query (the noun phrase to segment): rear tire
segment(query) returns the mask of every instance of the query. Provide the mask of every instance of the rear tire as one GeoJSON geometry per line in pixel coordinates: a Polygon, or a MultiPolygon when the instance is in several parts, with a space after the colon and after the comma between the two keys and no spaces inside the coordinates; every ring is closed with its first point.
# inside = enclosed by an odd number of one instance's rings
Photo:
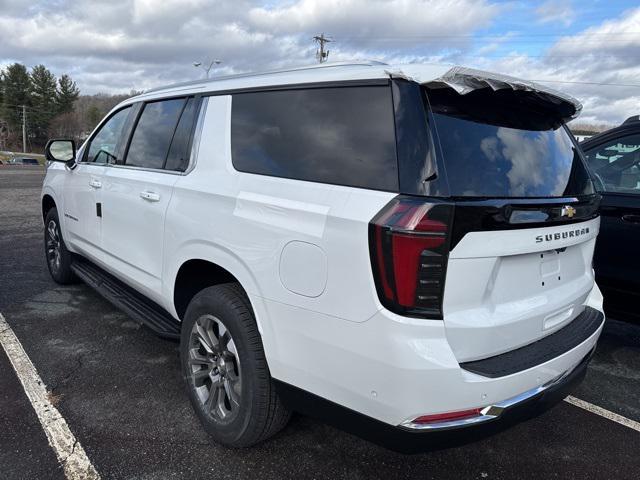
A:
{"type": "Polygon", "coordinates": [[[249,447],[274,435],[287,424],[290,414],[278,397],[267,364],[261,340],[250,304],[244,292],[238,284],[228,283],[207,288],[198,293],[190,302],[183,321],[180,345],[180,352],[183,374],[191,403],[204,428],[216,442],[232,447],[249,447]]]}
{"type": "Polygon", "coordinates": [[[71,268],[72,260],[72,254],[66,247],[62,234],[57,209],[54,207],[49,210],[45,218],[44,238],[46,261],[51,276],[56,283],[64,285],[74,283],[77,279],[71,268]]]}

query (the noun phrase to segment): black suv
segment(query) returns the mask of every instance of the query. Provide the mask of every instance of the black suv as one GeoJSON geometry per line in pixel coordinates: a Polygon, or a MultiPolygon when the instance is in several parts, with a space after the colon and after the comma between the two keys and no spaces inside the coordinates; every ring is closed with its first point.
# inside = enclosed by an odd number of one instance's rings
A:
{"type": "Polygon", "coordinates": [[[640,313],[637,308],[640,295],[640,114],[628,119],[618,127],[599,134],[584,141],[581,145],[595,180],[596,187],[602,193],[601,214],[601,228],[596,247],[594,262],[597,281],[604,294],[606,314],[626,319],[640,320],[640,313]]]}

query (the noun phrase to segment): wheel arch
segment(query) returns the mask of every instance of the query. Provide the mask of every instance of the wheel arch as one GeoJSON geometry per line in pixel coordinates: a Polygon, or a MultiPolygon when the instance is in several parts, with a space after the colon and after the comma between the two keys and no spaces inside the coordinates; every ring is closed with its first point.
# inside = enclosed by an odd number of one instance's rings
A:
{"type": "Polygon", "coordinates": [[[44,222],[48,213],[52,208],[57,208],[57,205],[52,195],[46,192],[42,197],[41,202],[42,214],[42,218],[44,222]]]}
{"type": "Polygon", "coordinates": [[[242,285],[238,278],[227,269],[212,261],[200,258],[193,258],[183,262],[178,268],[173,287],[173,303],[177,315],[182,321],[188,305],[191,300],[197,293],[206,288],[220,284],[234,282],[242,285]]]}
{"type": "Polygon", "coordinates": [[[177,319],[182,321],[189,302],[195,294],[207,287],[222,283],[231,282],[238,283],[246,295],[253,312],[266,354],[269,362],[275,349],[273,327],[261,290],[249,264],[246,263],[232,251],[208,241],[194,241],[184,245],[176,251],[166,253],[165,259],[172,259],[165,267],[164,277],[169,280],[164,287],[165,308],[177,319]]]}

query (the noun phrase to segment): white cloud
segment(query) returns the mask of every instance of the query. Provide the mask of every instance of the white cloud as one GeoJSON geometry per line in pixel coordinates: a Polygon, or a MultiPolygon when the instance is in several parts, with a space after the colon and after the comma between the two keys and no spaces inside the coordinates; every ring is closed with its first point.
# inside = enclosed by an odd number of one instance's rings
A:
{"type": "Polygon", "coordinates": [[[507,58],[488,60],[478,60],[477,66],[533,80],[551,80],[549,86],[567,92],[581,101],[584,107],[578,122],[617,124],[640,111],[640,86],[618,86],[621,85],[640,85],[640,7],[622,13],[618,18],[605,20],[599,25],[587,29],[575,35],[562,37],[540,58],[534,58],[524,54],[515,54],[507,58]]]}
{"type": "Polygon", "coordinates": [[[565,26],[569,26],[574,22],[575,12],[570,1],[558,0],[549,0],[539,5],[535,11],[538,17],[540,23],[560,23],[565,26]]]}
{"type": "MultiPolygon", "coordinates": [[[[84,93],[129,91],[203,77],[203,71],[192,66],[193,62],[220,58],[224,63],[212,73],[219,74],[307,64],[315,61],[313,35],[324,32],[333,37],[330,60],[346,60],[368,58],[391,62],[442,61],[461,63],[528,78],[564,81],[639,84],[640,74],[640,7],[572,36],[563,37],[540,58],[516,52],[510,58],[489,58],[499,49],[502,53],[511,40],[515,47],[522,45],[515,32],[476,39],[475,34],[501,20],[513,3],[490,0],[286,0],[266,3],[249,0],[59,0],[40,1],[0,0],[0,65],[18,61],[30,66],[43,62],[57,74],[70,73],[84,93]]],[[[554,83],[554,87],[572,94],[585,103],[582,120],[618,123],[628,116],[639,113],[640,88],[554,83]]],[[[546,2],[538,10],[540,22],[552,18],[554,4],[546,2]]],[[[554,20],[562,23],[569,16],[565,15],[554,20]]],[[[567,6],[564,1],[555,6],[567,6]]]]}
{"type": "Polygon", "coordinates": [[[581,55],[612,54],[619,60],[624,61],[628,64],[638,64],[637,54],[640,49],[640,7],[622,13],[618,19],[607,19],[599,25],[591,27],[576,35],[561,38],[551,50],[550,55],[581,55]],[[632,53],[636,55],[624,55],[632,53]]]}
{"type": "Polygon", "coordinates": [[[0,63],[19,61],[29,66],[43,62],[57,74],[67,72],[72,74],[84,92],[91,93],[102,90],[137,89],[201,77],[203,72],[192,67],[193,62],[222,58],[223,64],[216,72],[248,71],[314,62],[315,46],[311,40],[312,35],[324,30],[337,39],[331,46],[331,59],[402,56],[415,60],[425,48],[436,52],[446,40],[439,35],[461,35],[466,38],[458,44],[469,44],[473,31],[489,25],[500,9],[492,0],[378,0],[367,2],[363,0],[306,0],[264,7],[251,0],[101,0],[54,0],[36,3],[18,0],[0,0],[0,63]],[[379,43],[373,42],[372,35],[383,35],[379,43]]]}
{"type": "Polygon", "coordinates": [[[384,48],[407,47],[425,40],[431,45],[449,42],[456,36],[469,33],[488,26],[500,11],[499,6],[486,0],[299,0],[280,7],[255,7],[249,13],[249,19],[256,27],[278,33],[293,34],[303,32],[317,32],[326,31],[356,46],[376,44],[384,48]]]}

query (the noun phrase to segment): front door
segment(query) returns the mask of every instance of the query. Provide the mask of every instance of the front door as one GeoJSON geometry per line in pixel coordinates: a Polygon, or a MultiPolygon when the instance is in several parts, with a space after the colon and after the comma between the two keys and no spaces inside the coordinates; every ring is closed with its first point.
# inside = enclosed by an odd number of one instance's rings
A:
{"type": "Polygon", "coordinates": [[[100,202],[100,190],[102,178],[106,167],[102,165],[79,162],[75,169],[68,171],[63,191],[64,203],[64,221],[67,238],[66,239],[74,250],[91,257],[99,257],[101,226],[100,219],[97,214],[97,206],[100,202]]]}
{"type": "Polygon", "coordinates": [[[103,123],[92,137],[89,143],[83,151],[79,153],[78,163],[74,169],[67,172],[64,189],[64,221],[69,243],[77,251],[92,259],[101,260],[101,211],[103,178],[109,163],[115,163],[123,148],[126,136],[125,131],[131,108],[127,107],[114,113],[103,123]]]}
{"type": "Polygon", "coordinates": [[[597,243],[594,259],[594,265],[598,282],[603,289],[607,313],[622,317],[639,315],[636,307],[640,298],[640,133],[606,139],[597,145],[588,147],[585,153],[591,169],[596,178],[596,183],[603,196],[601,207],[601,228],[597,243]]]}

